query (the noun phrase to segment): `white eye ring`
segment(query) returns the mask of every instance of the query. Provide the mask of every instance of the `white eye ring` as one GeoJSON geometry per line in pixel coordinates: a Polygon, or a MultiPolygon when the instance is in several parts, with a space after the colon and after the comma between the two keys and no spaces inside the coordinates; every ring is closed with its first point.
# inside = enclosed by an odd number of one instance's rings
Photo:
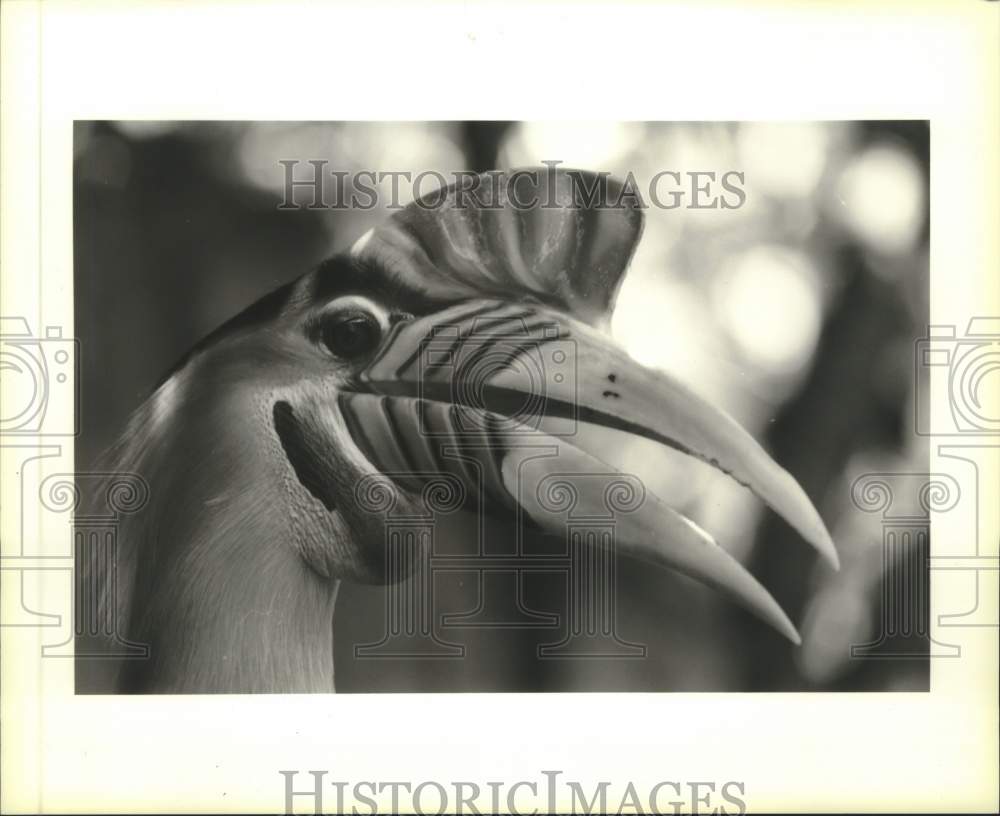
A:
{"type": "Polygon", "coordinates": [[[390,326],[390,313],[377,303],[362,295],[346,295],[336,298],[324,305],[319,317],[328,317],[340,312],[356,311],[368,313],[375,318],[384,334],[390,326]]]}
{"type": "Polygon", "coordinates": [[[346,295],[335,299],[326,304],[310,323],[312,327],[310,332],[314,340],[324,347],[331,354],[342,361],[356,362],[370,355],[376,350],[389,329],[391,316],[386,310],[369,299],[360,295],[346,295]]]}

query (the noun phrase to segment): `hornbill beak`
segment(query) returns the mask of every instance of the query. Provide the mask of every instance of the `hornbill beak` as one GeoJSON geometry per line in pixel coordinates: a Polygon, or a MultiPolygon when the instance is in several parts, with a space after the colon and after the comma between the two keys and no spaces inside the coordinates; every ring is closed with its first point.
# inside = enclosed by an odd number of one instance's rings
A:
{"type": "Polygon", "coordinates": [[[641,366],[599,332],[568,314],[541,306],[495,300],[471,300],[430,315],[397,323],[376,357],[359,375],[353,389],[341,393],[340,406],[355,443],[380,471],[405,486],[417,487],[423,477],[448,471],[461,479],[469,494],[515,513],[524,513],[549,533],[564,534],[562,516],[554,513],[545,480],[558,474],[601,474],[608,477],[578,491],[575,511],[583,516],[606,514],[606,488],[616,476],[624,477],[633,494],[630,507],[615,518],[617,546],[624,554],[675,569],[723,592],[799,644],[796,628],[766,589],[706,533],[645,486],[670,457],[685,454],[708,462],[757,494],[837,568],[837,553],[820,517],[799,485],[732,418],[665,374],[641,366]]]}
{"type": "Polygon", "coordinates": [[[577,480],[575,514],[606,517],[609,489],[630,485],[631,495],[615,516],[616,544],[623,553],[677,570],[724,592],[798,644],[796,628],[763,586],[715,541],[649,488],[672,457],[693,456],[723,471],[762,498],[837,568],[837,554],[822,521],[800,486],[733,419],[663,373],[641,367],[597,328],[606,325],[620,284],[643,230],[643,206],[621,181],[600,174],[551,169],[484,174],[477,179],[478,197],[458,185],[445,189],[433,208],[420,201],[408,206],[360,240],[350,252],[354,260],[432,298],[452,305],[395,323],[373,359],[339,395],[341,410],[357,447],[383,473],[413,490],[427,477],[450,472],[485,506],[525,516],[551,534],[565,535],[565,513],[555,512],[554,485],[566,474],[592,474],[603,478],[577,480]],[[543,205],[522,207],[526,198],[543,205]]]}

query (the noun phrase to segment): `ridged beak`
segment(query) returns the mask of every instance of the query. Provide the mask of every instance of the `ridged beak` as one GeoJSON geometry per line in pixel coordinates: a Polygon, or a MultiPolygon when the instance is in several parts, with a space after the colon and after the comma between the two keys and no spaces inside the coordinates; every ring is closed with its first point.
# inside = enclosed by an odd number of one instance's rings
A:
{"type": "MultiPolygon", "coordinates": [[[[624,554],[675,569],[728,595],[798,644],[801,640],[793,624],[767,590],[707,534],[648,488],[665,460],[684,454],[708,462],[760,496],[837,569],[836,548],[815,508],[796,481],[764,452],[760,445],[729,416],[665,374],[642,367],[592,327],[561,312],[530,303],[470,300],[435,314],[397,323],[376,357],[360,375],[354,389],[341,393],[340,406],[356,445],[375,466],[405,487],[416,487],[423,474],[450,473],[462,479],[468,492],[514,512],[523,512],[550,534],[564,535],[563,519],[548,508],[539,487],[552,474],[580,473],[625,476],[643,483],[641,505],[615,519],[616,545],[624,554]],[[534,456],[540,444],[550,449],[553,455],[534,456]]],[[[595,487],[581,491],[576,509],[581,515],[606,513],[603,491],[595,487]]]]}

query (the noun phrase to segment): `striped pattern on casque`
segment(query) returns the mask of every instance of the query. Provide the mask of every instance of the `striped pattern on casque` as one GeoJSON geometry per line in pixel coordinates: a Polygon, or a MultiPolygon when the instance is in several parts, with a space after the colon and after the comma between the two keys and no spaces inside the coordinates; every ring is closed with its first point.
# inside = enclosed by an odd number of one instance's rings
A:
{"type": "Polygon", "coordinates": [[[386,272],[406,287],[446,301],[469,297],[501,297],[509,301],[528,297],[562,310],[591,325],[604,325],[642,232],[644,212],[634,200],[622,196],[623,182],[588,172],[534,167],[535,177],[520,175],[512,188],[513,173],[480,174],[474,194],[456,184],[430,194],[400,210],[356,244],[351,256],[386,272]],[[600,190],[600,197],[589,198],[588,192],[600,190]],[[535,200],[538,206],[520,205],[535,200]]]}

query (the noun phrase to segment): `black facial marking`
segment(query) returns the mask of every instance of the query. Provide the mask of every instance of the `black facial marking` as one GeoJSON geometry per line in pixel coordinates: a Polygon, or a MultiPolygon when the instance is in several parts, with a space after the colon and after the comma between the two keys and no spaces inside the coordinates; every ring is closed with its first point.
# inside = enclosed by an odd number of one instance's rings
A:
{"type": "Polygon", "coordinates": [[[420,291],[406,285],[387,270],[376,266],[369,262],[341,255],[324,260],[316,269],[310,282],[309,297],[315,303],[322,304],[336,297],[351,294],[366,296],[390,310],[421,314],[432,312],[446,305],[441,301],[428,298],[420,291]]]}
{"type": "Polygon", "coordinates": [[[328,471],[329,465],[324,458],[324,452],[328,444],[308,423],[300,422],[290,404],[280,400],[273,406],[273,421],[276,432],[286,455],[300,483],[332,513],[336,508],[334,497],[336,481],[328,471]]]}

